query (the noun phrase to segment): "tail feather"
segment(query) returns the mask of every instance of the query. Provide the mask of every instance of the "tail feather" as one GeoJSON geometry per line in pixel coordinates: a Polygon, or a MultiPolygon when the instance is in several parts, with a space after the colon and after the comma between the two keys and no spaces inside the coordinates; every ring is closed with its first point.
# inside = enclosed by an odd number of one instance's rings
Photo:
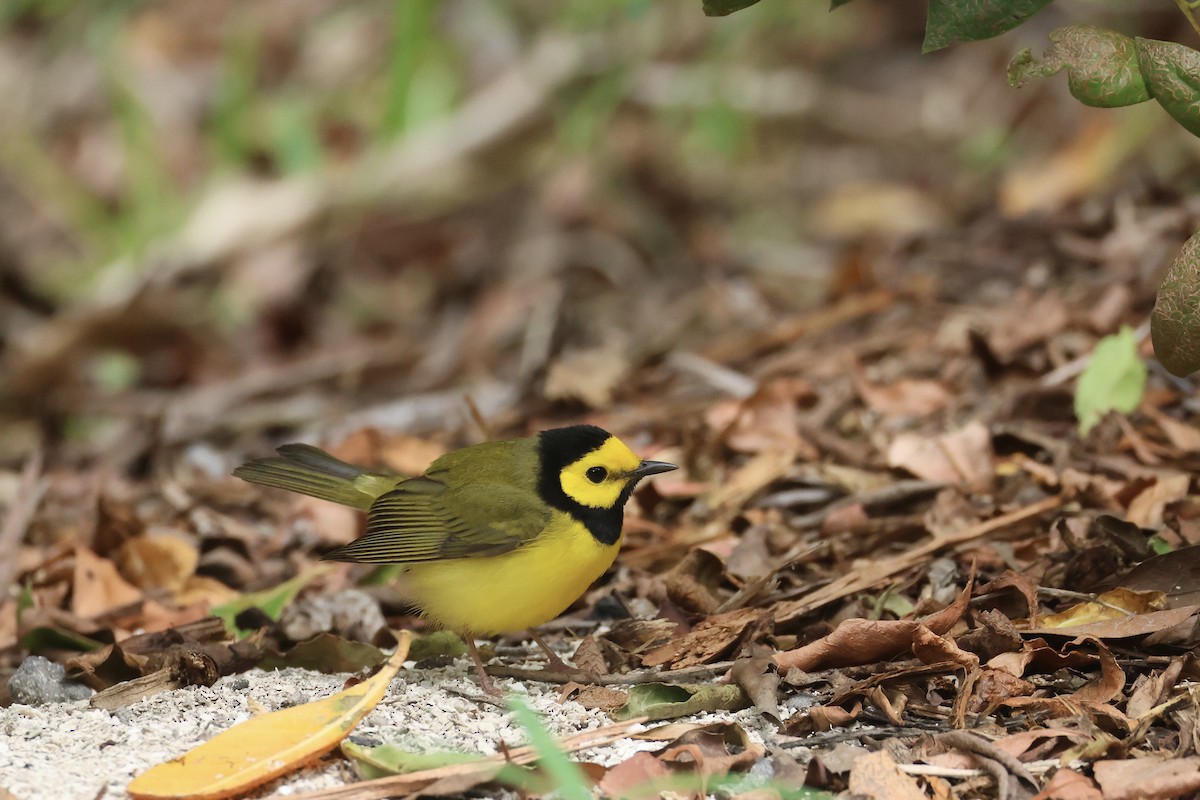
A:
{"type": "Polygon", "coordinates": [[[278,448],[278,456],[250,461],[238,467],[232,474],[251,483],[288,490],[353,507],[366,511],[382,492],[395,483],[397,479],[369,472],[340,460],[311,445],[289,444],[278,448]]]}

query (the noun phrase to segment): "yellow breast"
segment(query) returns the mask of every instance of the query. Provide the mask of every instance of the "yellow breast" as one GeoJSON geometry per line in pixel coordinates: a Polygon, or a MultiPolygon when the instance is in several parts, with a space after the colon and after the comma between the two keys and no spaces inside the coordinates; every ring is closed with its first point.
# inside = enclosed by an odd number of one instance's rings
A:
{"type": "Polygon", "coordinates": [[[545,623],[561,614],[614,562],[621,540],[607,546],[599,542],[579,523],[565,513],[556,511],[543,534],[531,543],[503,555],[411,564],[407,569],[404,584],[406,593],[432,622],[460,633],[488,635],[525,629],[545,623]]]}

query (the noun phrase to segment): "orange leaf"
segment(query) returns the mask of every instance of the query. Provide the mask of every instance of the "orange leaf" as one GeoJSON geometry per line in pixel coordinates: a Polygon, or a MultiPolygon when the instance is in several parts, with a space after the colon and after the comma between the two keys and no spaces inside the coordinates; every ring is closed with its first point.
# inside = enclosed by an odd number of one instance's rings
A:
{"type": "Polygon", "coordinates": [[[395,653],[374,676],[363,682],[324,699],[258,716],[231,728],[180,757],[152,768],[135,778],[127,787],[127,793],[138,800],[162,800],[179,798],[216,799],[236,795],[300,767],[336,746],[383,697],[389,684],[407,657],[411,635],[406,631],[401,633],[395,653]]]}

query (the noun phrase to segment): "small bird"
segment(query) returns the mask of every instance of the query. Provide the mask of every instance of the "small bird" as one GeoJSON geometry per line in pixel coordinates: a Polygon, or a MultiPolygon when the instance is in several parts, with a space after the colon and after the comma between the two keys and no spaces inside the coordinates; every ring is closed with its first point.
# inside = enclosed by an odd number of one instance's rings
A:
{"type": "MultiPolygon", "coordinates": [[[[677,469],[672,463],[642,460],[614,435],[589,424],[547,430],[530,437],[485,443],[456,450],[440,457],[420,476],[409,478],[364,470],[305,443],[280,446],[277,457],[249,461],[232,473],[249,482],[293,491],[360,509],[368,514],[363,536],[323,556],[326,560],[404,565],[407,598],[435,625],[461,633],[467,642],[484,691],[497,694],[476,650],[474,637],[528,629],[551,620],[567,609],[614,561],[621,544],[624,506],[641,478],[677,469]]],[[[557,667],[562,663],[536,634],[529,631],[557,667]]]]}

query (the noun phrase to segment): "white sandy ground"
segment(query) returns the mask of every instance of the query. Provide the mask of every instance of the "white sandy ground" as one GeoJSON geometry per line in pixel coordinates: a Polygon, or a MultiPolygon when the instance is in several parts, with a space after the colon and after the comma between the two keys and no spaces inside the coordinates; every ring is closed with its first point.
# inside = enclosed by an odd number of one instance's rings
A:
{"type": "MultiPolygon", "coordinates": [[[[256,670],[219,680],[213,687],[189,688],[163,693],[113,713],[89,707],[86,701],[35,707],[17,705],[0,709],[0,786],[19,800],[92,800],[100,796],[117,800],[127,797],[123,787],[136,775],[155,764],[175,757],[252,715],[252,703],[273,710],[321,698],[340,690],[347,676],[292,669],[273,672],[256,670]]],[[[459,751],[493,755],[501,739],[510,746],[523,744],[526,738],[507,710],[471,699],[481,694],[470,673],[469,661],[460,658],[453,666],[434,670],[404,669],[392,683],[386,697],[355,729],[354,736],[365,735],[418,751],[459,751]]],[[[558,704],[556,686],[497,678],[498,688],[525,697],[556,737],[611,724],[607,714],[587,709],[572,701],[558,704]]],[[[349,761],[332,756],[312,768],[280,778],[251,796],[283,796],[357,781],[349,761]]],[[[576,753],[575,758],[607,765],[619,763],[638,751],[660,748],[663,743],[625,738],[598,749],[576,753]]],[[[752,709],[689,718],[699,722],[734,721],[743,726],[754,740],[771,746],[776,740],[775,730],[752,709]]]]}

